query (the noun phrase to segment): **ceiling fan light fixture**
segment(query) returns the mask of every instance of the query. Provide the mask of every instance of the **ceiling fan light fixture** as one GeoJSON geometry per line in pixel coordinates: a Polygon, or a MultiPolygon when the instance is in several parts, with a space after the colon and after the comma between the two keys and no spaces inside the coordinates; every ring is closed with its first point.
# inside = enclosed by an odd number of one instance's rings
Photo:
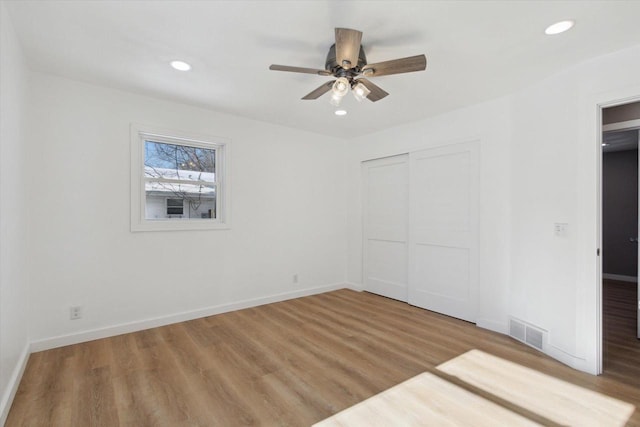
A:
{"type": "Polygon", "coordinates": [[[331,95],[330,100],[330,104],[337,107],[339,106],[342,100],[343,96],[337,95],[337,94],[332,92],[331,95]]]}
{"type": "Polygon", "coordinates": [[[340,77],[334,82],[332,90],[333,90],[333,94],[338,96],[341,97],[345,96],[348,92],[350,88],[350,85],[348,79],[344,77],[340,77]]]}
{"type": "Polygon", "coordinates": [[[350,88],[350,84],[347,78],[343,77],[339,77],[333,84],[331,94],[330,103],[335,106],[339,106],[342,99],[348,92],[350,88]]]}
{"type": "Polygon", "coordinates": [[[359,82],[353,87],[352,92],[355,98],[360,102],[365,99],[367,98],[371,91],[363,84],[359,82]]]}

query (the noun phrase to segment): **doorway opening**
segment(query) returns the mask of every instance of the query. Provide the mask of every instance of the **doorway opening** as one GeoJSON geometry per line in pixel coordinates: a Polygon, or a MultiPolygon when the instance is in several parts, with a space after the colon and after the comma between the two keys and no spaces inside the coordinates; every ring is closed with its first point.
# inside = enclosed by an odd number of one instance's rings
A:
{"type": "Polygon", "coordinates": [[[638,297],[638,217],[639,195],[638,176],[638,143],[640,135],[640,100],[602,108],[601,135],[601,243],[602,253],[601,264],[602,280],[601,284],[602,334],[602,358],[601,373],[614,376],[623,381],[628,380],[635,381],[640,375],[640,322],[639,318],[640,304],[638,297]]]}

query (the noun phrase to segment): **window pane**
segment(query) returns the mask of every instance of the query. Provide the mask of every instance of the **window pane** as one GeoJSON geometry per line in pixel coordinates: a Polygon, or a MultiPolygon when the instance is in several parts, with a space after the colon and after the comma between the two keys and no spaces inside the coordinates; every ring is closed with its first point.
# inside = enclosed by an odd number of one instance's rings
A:
{"type": "Polygon", "coordinates": [[[183,215],[184,211],[184,199],[180,198],[178,199],[166,199],[167,205],[167,215],[183,215]]]}
{"type": "Polygon", "coordinates": [[[215,182],[215,149],[207,149],[203,148],[155,142],[146,140],[145,143],[145,177],[150,178],[158,178],[202,181],[211,182],[215,182]]]}
{"type": "Polygon", "coordinates": [[[216,219],[216,188],[212,185],[180,184],[151,181],[145,182],[145,218],[148,220],[159,219],[216,219]]]}

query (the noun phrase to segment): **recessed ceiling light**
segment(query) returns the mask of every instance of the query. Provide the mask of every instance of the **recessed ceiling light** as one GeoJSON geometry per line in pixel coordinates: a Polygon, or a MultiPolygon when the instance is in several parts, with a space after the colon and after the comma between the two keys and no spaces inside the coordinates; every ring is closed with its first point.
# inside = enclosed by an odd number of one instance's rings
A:
{"type": "Polygon", "coordinates": [[[569,30],[570,29],[574,26],[574,21],[570,20],[564,20],[566,21],[561,21],[553,24],[546,28],[545,30],[545,34],[550,35],[554,35],[562,33],[569,30]]]}
{"type": "Polygon", "coordinates": [[[344,116],[348,113],[347,112],[346,110],[336,110],[334,113],[335,115],[340,116],[344,116]]]}
{"type": "Polygon", "coordinates": [[[174,69],[182,71],[187,71],[191,69],[191,65],[185,62],[177,60],[175,60],[170,63],[170,64],[174,69]]]}

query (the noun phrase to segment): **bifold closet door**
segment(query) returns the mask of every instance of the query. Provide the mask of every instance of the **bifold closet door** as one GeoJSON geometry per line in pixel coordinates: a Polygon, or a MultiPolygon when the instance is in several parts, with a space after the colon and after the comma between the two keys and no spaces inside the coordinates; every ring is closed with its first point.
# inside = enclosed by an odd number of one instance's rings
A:
{"type": "Polygon", "coordinates": [[[463,143],[410,153],[410,210],[408,303],[417,306],[475,323],[478,295],[478,236],[479,160],[477,143],[463,143]]]}
{"type": "Polygon", "coordinates": [[[363,281],[365,290],[402,301],[407,301],[408,223],[409,163],[407,154],[362,162],[363,184],[363,218],[364,222],[363,237],[363,281]]]}

